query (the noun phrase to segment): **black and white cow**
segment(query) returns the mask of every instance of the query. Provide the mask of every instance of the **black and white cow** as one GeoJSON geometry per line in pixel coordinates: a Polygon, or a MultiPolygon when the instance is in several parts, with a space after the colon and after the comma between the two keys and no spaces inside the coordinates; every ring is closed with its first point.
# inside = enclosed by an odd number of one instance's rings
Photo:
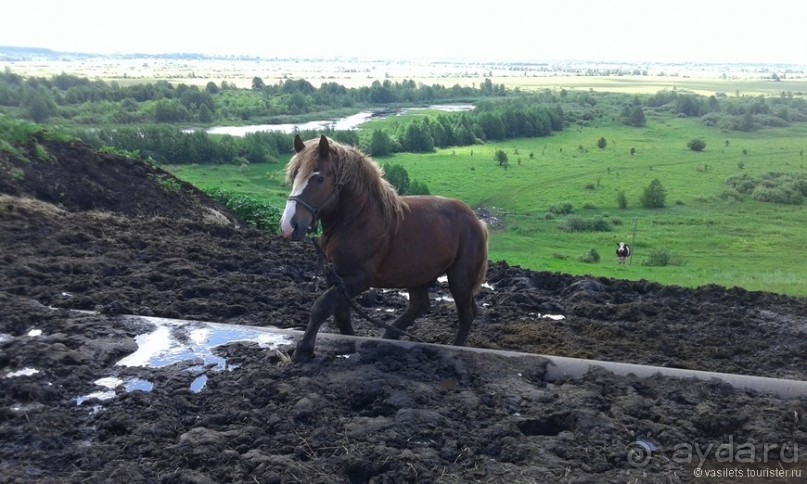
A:
{"type": "Polygon", "coordinates": [[[623,242],[619,242],[618,246],[616,250],[616,254],[618,258],[618,263],[623,264],[627,258],[631,257],[631,249],[628,245],[623,242]]]}

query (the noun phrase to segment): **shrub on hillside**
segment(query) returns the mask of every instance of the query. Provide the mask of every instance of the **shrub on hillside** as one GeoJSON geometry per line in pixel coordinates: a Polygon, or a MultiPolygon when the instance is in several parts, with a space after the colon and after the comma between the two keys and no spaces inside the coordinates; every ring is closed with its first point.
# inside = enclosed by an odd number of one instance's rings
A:
{"type": "Polygon", "coordinates": [[[694,151],[699,152],[704,150],[706,146],[706,142],[700,138],[696,138],[691,140],[687,143],[687,147],[691,150],[694,151]]]}
{"type": "Polygon", "coordinates": [[[641,265],[651,267],[662,267],[672,265],[678,266],[683,265],[683,261],[679,258],[672,255],[664,249],[655,249],[650,252],[650,254],[642,260],[641,265]]]}
{"type": "Polygon", "coordinates": [[[596,250],[597,249],[591,248],[587,253],[583,255],[578,257],[577,260],[584,263],[599,263],[600,259],[600,256],[596,250]]]}
{"type": "Polygon", "coordinates": [[[726,188],[720,195],[720,199],[727,200],[742,201],[742,194],[737,190],[733,188],[726,188]]]}
{"type": "Polygon", "coordinates": [[[757,201],[766,202],[789,205],[800,205],[804,203],[804,196],[799,192],[788,187],[776,187],[758,186],[751,194],[752,199],[757,201]]]}
{"type": "Polygon", "coordinates": [[[549,212],[555,215],[566,215],[570,214],[574,212],[574,208],[572,204],[567,202],[562,204],[556,205],[552,205],[548,208],[549,212]]]}
{"type": "Polygon", "coordinates": [[[560,227],[564,232],[606,232],[611,230],[612,226],[607,220],[602,217],[587,220],[575,215],[572,215],[563,220],[560,227]]]}
{"type": "Polygon", "coordinates": [[[618,207],[621,209],[626,209],[628,206],[628,201],[624,190],[620,189],[617,193],[616,199],[617,201],[618,207]]]}
{"type": "Polygon", "coordinates": [[[645,189],[640,199],[641,205],[645,208],[662,208],[665,206],[666,198],[666,191],[661,183],[658,179],[654,179],[645,189]]]}
{"type": "Polygon", "coordinates": [[[417,180],[413,180],[410,184],[408,190],[406,194],[409,195],[430,195],[430,192],[426,184],[417,180]]]}
{"type": "Polygon", "coordinates": [[[247,196],[237,194],[216,188],[206,192],[213,200],[225,207],[243,222],[258,229],[276,233],[280,222],[281,215],[281,210],[266,202],[259,201],[247,196]]]}
{"type": "Polygon", "coordinates": [[[807,176],[800,173],[782,173],[770,172],[757,176],[752,176],[748,174],[744,174],[728,178],[726,182],[727,189],[732,189],[742,194],[750,194],[753,200],[764,202],[792,205],[803,205],[807,199],[807,176]]]}

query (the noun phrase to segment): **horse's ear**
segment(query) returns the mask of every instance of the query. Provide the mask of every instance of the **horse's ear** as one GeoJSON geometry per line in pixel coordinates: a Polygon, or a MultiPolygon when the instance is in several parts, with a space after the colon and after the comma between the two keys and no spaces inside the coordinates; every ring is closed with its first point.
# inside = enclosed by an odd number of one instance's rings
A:
{"type": "Polygon", "coordinates": [[[294,139],[294,148],[296,153],[297,153],[301,152],[304,148],[305,147],[304,143],[300,137],[298,133],[294,139]]]}
{"type": "Polygon", "coordinates": [[[328,140],[326,136],[322,134],[319,144],[319,153],[320,157],[327,157],[330,151],[328,140]]]}

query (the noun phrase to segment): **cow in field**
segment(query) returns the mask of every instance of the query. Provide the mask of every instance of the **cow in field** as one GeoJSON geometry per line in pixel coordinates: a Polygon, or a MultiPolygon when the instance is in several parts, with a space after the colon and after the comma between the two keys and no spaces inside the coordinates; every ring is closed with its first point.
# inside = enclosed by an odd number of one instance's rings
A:
{"type": "Polygon", "coordinates": [[[618,258],[618,264],[624,264],[625,260],[629,258],[632,252],[630,246],[629,246],[623,242],[619,242],[616,250],[616,254],[618,258]]]}

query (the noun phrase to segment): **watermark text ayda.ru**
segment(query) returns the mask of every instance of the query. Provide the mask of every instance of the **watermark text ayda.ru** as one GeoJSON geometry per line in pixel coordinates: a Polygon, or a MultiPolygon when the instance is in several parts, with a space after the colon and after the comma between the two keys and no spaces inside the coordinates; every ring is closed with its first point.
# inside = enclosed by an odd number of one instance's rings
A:
{"type": "Polygon", "coordinates": [[[733,436],[729,436],[728,442],[720,443],[680,443],[666,449],[660,449],[650,442],[642,440],[632,442],[627,449],[627,460],[630,465],[637,468],[645,467],[651,460],[654,454],[663,454],[668,459],[679,464],[694,464],[700,467],[709,459],[717,463],[742,464],[767,463],[771,461],[776,461],[782,464],[793,464],[799,462],[799,447],[797,443],[735,443],[733,436]]]}

